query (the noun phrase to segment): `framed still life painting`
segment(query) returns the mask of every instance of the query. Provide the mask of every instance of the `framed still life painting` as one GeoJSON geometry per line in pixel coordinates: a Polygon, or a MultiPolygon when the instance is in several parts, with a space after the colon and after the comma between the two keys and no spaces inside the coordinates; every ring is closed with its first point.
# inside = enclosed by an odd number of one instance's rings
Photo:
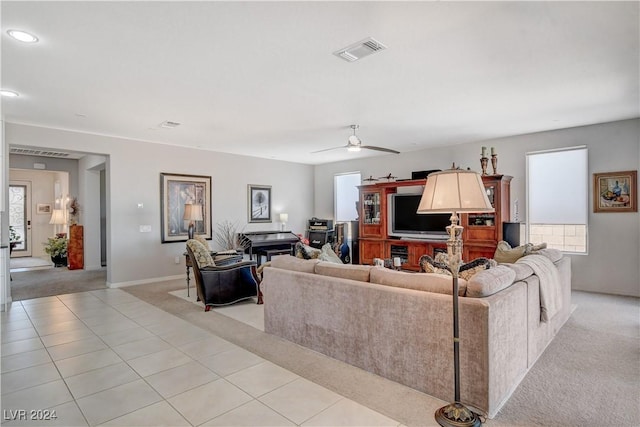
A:
{"type": "Polygon", "coordinates": [[[593,183],[594,195],[593,193],[594,207],[594,212],[637,212],[637,171],[632,171],[611,172],[603,173],[595,173],[593,183]]]}
{"type": "Polygon", "coordinates": [[[162,232],[161,237],[162,243],[177,242],[186,242],[188,238],[188,231],[190,220],[185,219],[186,204],[198,205],[198,210],[202,212],[202,220],[194,220],[195,232],[207,239],[212,238],[211,217],[211,177],[207,176],[160,173],[161,181],[160,185],[161,195],[161,222],[162,232]]]}

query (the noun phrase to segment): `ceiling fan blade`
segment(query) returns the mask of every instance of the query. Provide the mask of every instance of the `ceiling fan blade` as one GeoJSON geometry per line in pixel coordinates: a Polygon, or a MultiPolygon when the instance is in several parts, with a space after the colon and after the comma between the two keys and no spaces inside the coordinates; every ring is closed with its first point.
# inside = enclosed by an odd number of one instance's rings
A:
{"type": "Polygon", "coordinates": [[[385,152],[397,154],[400,154],[400,152],[398,151],[386,148],[374,146],[364,145],[359,146],[364,149],[368,149],[373,150],[385,152]]]}
{"type": "Polygon", "coordinates": [[[345,148],[348,147],[343,145],[343,146],[329,148],[315,151],[311,152],[311,154],[319,153],[333,150],[345,148]]]}

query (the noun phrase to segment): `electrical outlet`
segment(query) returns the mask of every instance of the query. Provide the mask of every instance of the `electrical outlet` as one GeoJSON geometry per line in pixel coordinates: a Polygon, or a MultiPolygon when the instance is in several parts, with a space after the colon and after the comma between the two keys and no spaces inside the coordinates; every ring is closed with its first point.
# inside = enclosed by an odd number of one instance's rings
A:
{"type": "Polygon", "coordinates": [[[179,256],[175,256],[174,260],[175,264],[179,264],[180,262],[179,256]]]}

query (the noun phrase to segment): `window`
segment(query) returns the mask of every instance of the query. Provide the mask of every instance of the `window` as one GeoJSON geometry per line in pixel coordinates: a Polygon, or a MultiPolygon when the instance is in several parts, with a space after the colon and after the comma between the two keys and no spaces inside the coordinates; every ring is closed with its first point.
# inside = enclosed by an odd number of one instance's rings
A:
{"type": "Polygon", "coordinates": [[[335,222],[353,221],[358,218],[357,206],[359,202],[359,194],[357,186],[361,185],[361,175],[358,171],[353,173],[338,174],[334,176],[334,190],[335,222]]]}
{"type": "Polygon", "coordinates": [[[575,253],[587,253],[587,234],[588,200],[589,195],[588,182],[587,150],[585,146],[557,150],[527,153],[527,229],[528,241],[535,244],[545,242],[549,247],[575,253]]]}

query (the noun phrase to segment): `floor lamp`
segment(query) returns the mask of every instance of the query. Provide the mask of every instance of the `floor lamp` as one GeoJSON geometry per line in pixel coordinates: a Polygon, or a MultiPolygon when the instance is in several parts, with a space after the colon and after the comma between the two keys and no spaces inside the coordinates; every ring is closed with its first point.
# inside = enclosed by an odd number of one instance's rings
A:
{"type": "Polygon", "coordinates": [[[438,409],[435,414],[435,418],[440,426],[473,427],[481,426],[481,422],[478,416],[460,402],[459,324],[458,301],[458,279],[459,269],[462,263],[462,235],[463,227],[458,225],[458,213],[479,212],[493,212],[494,209],[488,199],[481,176],[477,173],[472,171],[456,169],[451,169],[429,174],[417,212],[422,214],[451,212],[451,225],[446,227],[449,237],[447,243],[447,250],[453,285],[453,334],[454,356],[454,377],[455,391],[454,402],[438,409]]]}
{"type": "Polygon", "coordinates": [[[195,221],[203,221],[202,205],[196,204],[185,204],[183,220],[189,221],[188,232],[188,239],[193,239],[195,230],[195,221]]]}

